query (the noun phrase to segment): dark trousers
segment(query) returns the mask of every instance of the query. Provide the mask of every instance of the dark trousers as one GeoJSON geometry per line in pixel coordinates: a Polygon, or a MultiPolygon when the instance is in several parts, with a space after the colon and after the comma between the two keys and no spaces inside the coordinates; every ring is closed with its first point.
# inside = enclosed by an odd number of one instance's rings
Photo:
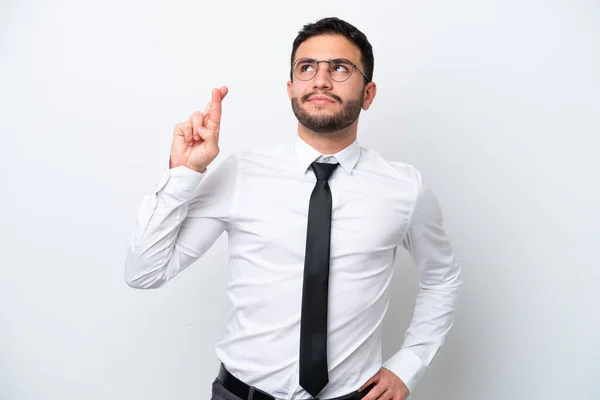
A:
{"type": "Polygon", "coordinates": [[[212,385],[212,395],[211,400],[242,400],[230,392],[220,383],[218,379],[215,379],[212,385]]]}
{"type": "MultiPolygon", "coordinates": [[[[212,395],[211,400],[248,400],[246,399],[241,399],[235,395],[225,388],[217,378],[214,381],[212,385],[212,395]]],[[[356,392],[337,398],[341,400],[359,400],[366,395],[369,391],[374,385],[372,384],[360,393],[356,392]]]]}

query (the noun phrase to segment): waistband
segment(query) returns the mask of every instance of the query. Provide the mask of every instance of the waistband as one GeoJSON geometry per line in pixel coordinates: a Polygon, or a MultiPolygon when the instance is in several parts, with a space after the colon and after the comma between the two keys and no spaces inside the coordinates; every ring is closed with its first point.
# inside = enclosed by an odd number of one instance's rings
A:
{"type": "MultiPolygon", "coordinates": [[[[243,382],[234,376],[221,364],[219,371],[218,378],[219,382],[229,391],[236,396],[244,400],[277,400],[275,397],[260,389],[243,382]]],[[[361,392],[355,391],[345,395],[323,400],[361,400],[376,384],[372,384],[361,392]]],[[[322,400],[318,398],[304,399],[302,400],[322,400]]]]}

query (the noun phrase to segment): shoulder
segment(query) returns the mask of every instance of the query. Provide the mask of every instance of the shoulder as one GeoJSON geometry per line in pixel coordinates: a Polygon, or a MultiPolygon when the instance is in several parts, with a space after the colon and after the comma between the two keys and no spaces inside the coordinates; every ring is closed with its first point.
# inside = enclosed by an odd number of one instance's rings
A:
{"type": "Polygon", "coordinates": [[[285,157],[289,155],[290,151],[290,146],[283,144],[279,144],[277,145],[273,145],[253,148],[251,149],[247,149],[235,152],[231,156],[235,158],[240,161],[249,161],[259,159],[278,157],[285,157]]]}
{"type": "Polygon", "coordinates": [[[256,147],[258,148],[240,150],[232,152],[224,153],[222,152],[215,162],[215,166],[217,165],[230,168],[233,167],[238,168],[245,162],[279,155],[283,155],[289,150],[288,146],[282,145],[276,145],[274,146],[256,147]]]}
{"type": "Polygon", "coordinates": [[[421,173],[417,167],[411,164],[397,160],[389,160],[380,155],[376,150],[364,147],[361,146],[361,164],[369,166],[377,171],[381,174],[410,185],[414,187],[418,192],[423,184],[423,179],[421,173]]]}
{"type": "Polygon", "coordinates": [[[273,145],[241,150],[234,153],[229,156],[235,160],[236,168],[239,171],[244,171],[241,173],[262,173],[268,170],[277,170],[288,169],[293,160],[292,155],[291,146],[284,144],[273,145]]]}

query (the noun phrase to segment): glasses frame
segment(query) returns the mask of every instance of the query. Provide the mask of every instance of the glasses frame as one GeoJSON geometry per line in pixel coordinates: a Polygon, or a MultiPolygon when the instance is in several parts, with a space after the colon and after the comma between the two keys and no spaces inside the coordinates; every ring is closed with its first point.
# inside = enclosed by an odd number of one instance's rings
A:
{"type": "Polygon", "coordinates": [[[323,62],[329,63],[327,68],[328,76],[335,82],[345,82],[351,77],[354,70],[358,70],[363,76],[366,82],[369,83],[370,81],[365,74],[357,65],[353,63],[349,60],[344,58],[338,58],[327,60],[316,60],[308,57],[304,57],[296,60],[291,63],[292,73],[296,78],[304,82],[312,80],[318,74],[319,68],[319,64],[323,62]],[[303,79],[298,77],[295,73],[295,66],[298,62],[303,60],[310,61],[316,63],[317,67],[314,76],[309,79],[303,79]],[[341,61],[346,62],[353,67],[348,77],[341,81],[333,79],[330,68],[332,62],[337,62],[341,61]]]}

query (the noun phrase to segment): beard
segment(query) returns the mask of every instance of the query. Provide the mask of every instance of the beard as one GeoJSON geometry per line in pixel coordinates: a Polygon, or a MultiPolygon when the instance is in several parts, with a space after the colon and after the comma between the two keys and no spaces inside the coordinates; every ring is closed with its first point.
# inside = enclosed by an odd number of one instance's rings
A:
{"type": "Polygon", "coordinates": [[[339,96],[329,93],[323,94],[333,99],[342,105],[342,109],[333,114],[329,114],[319,111],[313,114],[310,113],[301,105],[307,102],[310,97],[319,93],[313,92],[303,95],[300,99],[293,97],[291,101],[293,111],[300,124],[304,126],[315,133],[331,135],[348,127],[356,121],[362,108],[363,102],[362,98],[347,100],[345,103],[339,96]]]}

